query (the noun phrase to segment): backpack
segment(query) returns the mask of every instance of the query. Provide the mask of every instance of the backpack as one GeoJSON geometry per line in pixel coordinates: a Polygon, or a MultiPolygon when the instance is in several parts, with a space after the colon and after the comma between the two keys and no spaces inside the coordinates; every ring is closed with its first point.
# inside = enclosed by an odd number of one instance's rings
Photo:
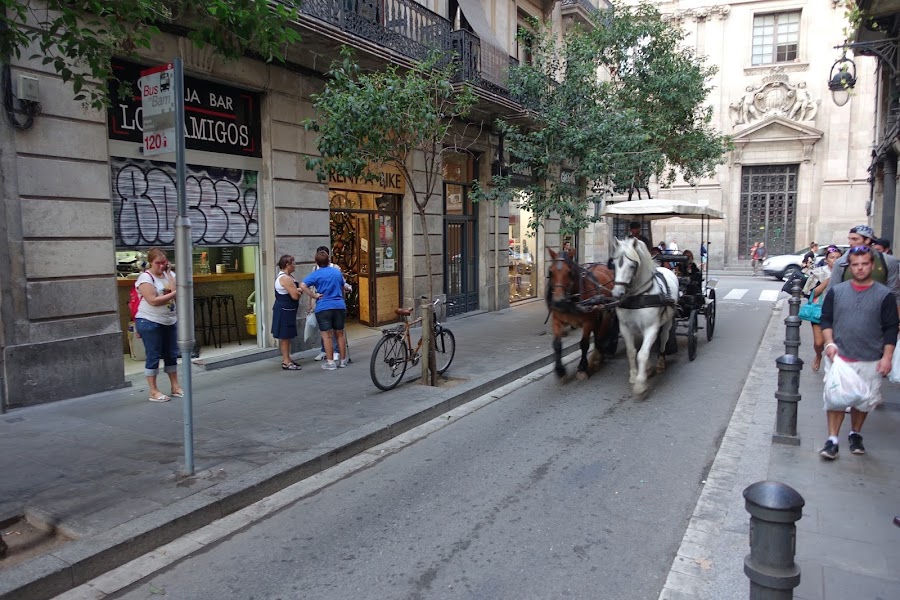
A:
{"type": "Polygon", "coordinates": [[[132,287],[129,296],[128,305],[129,311],[130,309],[131,320],[134,321],[136,317],[138,311],[141,300],[141,296],[138,292],[136,287],[132,287]]]}

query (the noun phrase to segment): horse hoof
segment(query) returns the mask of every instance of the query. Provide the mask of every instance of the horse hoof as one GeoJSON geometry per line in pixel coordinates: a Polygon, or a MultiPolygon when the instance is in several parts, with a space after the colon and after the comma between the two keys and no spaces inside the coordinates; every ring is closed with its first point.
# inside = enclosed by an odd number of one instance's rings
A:
{"type": "Polygon", "coordinates": [[[646,394],[648,387],[646,383],[640,383],[634,385],[633,392],[635,396],[641,398],[646,394]]]}
{"type": "Polygon", "coordinates": [[[666,366],[663,362],[662,364],[657,364],[655,371],[657,374],[661,374],[665,372],[666,368],[666,366]]]}
{"type": "Polygon", "coordinates": [[[576,375],[576,379],[580,381],[583,381],[588,379],[588,375],[586,371],[578,371],[576,375]]]}
{"type": "Polygon", "coordinates": [[[566,371],[564,367],[559,367],[555,369],[555,372],[558,378],[562,378],[566,375],[566,371]]]}

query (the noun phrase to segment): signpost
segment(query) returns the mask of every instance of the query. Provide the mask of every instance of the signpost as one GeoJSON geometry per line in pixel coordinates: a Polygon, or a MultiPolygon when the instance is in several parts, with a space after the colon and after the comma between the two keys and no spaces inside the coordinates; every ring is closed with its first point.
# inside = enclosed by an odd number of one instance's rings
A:
{"type": "Polygon", "coordinates": [[[192,407],[192,388],[191,355],[194,345],[192,254],[191,224],[187,214],[184,121],[184,89],[183,66],[180,58],[175,58],[172,63],[151,68],[141,72],[140,87],[142,100],[144,156],[176,151],[177,214],[175,228],[177,339],[182,358],[180,381],[184,390],[183,407],[185,475],[194,475],[192,407]]]}
{"type": "Polygon", "coordinates": [[[174,65],[169,63],[142,71],[139,86],[142,100],[143,150],[144,157],[175,151],[176,137],[176,104],[184,99],[176,97],[174,79],[175,81],[174,65]]]}

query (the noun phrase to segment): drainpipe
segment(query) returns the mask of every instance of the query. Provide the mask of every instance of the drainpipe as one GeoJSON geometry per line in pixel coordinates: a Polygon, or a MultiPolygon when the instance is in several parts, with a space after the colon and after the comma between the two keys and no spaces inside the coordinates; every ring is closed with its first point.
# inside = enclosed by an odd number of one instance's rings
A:
{"type": "Polygon", "coordinates": [[[882,222],[881,231],[879,235],[883,237],[890,235],[894,237],[896,202],[897,180],[897,155],[892,152],[887,152],[884,158],[883,167],[883,187],[882,210],[882,222]]]}
{"type": "Polygon", "coordinates": [[[494,270],[494,304],[495,310],[500,310],[499,303],[499,257],[500,251],[499,242],[500,238],[499,233],[499,204],[494,201],[494,225],[495,235],[494,270]]]}

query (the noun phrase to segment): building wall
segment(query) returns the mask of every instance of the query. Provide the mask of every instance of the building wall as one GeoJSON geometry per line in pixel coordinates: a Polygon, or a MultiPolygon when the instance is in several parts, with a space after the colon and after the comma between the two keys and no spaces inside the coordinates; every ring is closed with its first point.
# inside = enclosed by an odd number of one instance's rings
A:
{"type": "MultiPolygon", "coordinates": [[[[652,188],[653,196],[705,203],[726,213],[725,223],[713,223],[709,260],[712,267],[746,264],[747,249],[739,247],[741,171],[746,166],[796,164],[800,171],[794,237],[798,248],[814,240],[820,243],[843,242],[850,227],[866,221],[866,203],[869,198],[868,172],[874,117],[872,108],[875,90],[874,61],[865,57],[855,58],[859,80],[849,102],[841,108],[833,103],[827,87],[831,66],[841,54],[832,48],[843,40],[844,10],[840,3],[798,0],[759,0],[713,6],[700,0],[680,0],[676,2],[655,2],[666,19],[685,30],[688,42],[719,71],[712,80],[708,101],[714,112],[713,125],[736,141],[735,152],[729,152],[714,176],[690,185],[680,180],[670,189],[652,188]],[[752,65],[753,15],[801,10],[798,58],[786,63],[752,65]],[[777,105],[742,120],[741,101],[750,102],[758,93],[764,97],[759,104],[777,105]],[[810,102],[794,112],[790,94],[810,102]]],[[[680,248],[691,247],[696,254],[700,241],[696,226],[675,219],[654,223],[654,241],[678,238],[680,248]]]]}

